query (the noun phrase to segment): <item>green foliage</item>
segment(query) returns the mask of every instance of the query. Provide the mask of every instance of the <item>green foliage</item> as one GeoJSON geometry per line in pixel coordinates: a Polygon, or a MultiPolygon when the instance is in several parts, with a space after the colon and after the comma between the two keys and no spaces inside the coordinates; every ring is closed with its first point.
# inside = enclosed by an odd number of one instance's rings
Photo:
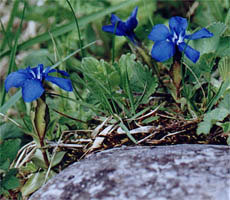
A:
{"type": "Polygon", "coordinates": [[[197,9],[194,21],[197,23],[201,26],[205,26],[213,22],[214,21],[218,21],[225,22],[227,15],[226,9],[230,8],[229,7],[229,2],[228,0],[224,0],[208,1],[199,0],[199,5],[197,9]]]}
{"type": "MultiPolygon", "coordinates": [[[[53,176],[62,166],[69,154],[68,147],[58,148],[51,154],[53,147],[59,140],[63,143],[84,138],[95,140],[88,132],[97,127],[100,120],[111,119],[107,122],[121,128],[132,143],[138,143],[137,137],[129,132],[133,127],[157,123],[161,121],[163,117],[153,114],[147,117],[142,117],[155,108],[165,111],[173,118],[176,111],[182,119],[200,120],[204,115],[203,121],[198,124],[197,134],[208,134],[217,127],[222,128],[224,134],[228,136],[230,131],[230,96],[229,92],[230,80],[230,65],[229,61],[230,49],[230,13],[228,0],[204,1],[171,1],[135,0],[103,0],[99,1],[91,0],[69,0],[72,10],[65,0],[43,1],[43,5],[38,6],[36,1],[23,1],[16,0],[8,3],[12,8],[7,26],[1,20],[1,28],[0,59],[10,58],[6,70],[1,77],[0,82],[4,83],[4,78],[8,73],[26,66],[34,66],[41,63],[48,66],[68,71],[75,90],[70,93],[64,92],[54,86],[46,85],[46,103],[49,108],[50,116],[50,122],[44,120],[47,116],[45,108],[36,110],[37,119],[30,120],[31,105],[23,102],[21,98],[21,89],[15,93],[13,89],[6,96],[3,83],[0,91],[1,101],[0,113],[3,120],[0,124],[0,175],[1,181],[0,194],[10,197],[8,190],[13,190],[20,187],[19,180],[27,177],[25,184],[19,189],[25,199],[44,184],[45,180],[53,176]],[[189,30],[198,30],[202,27],[207,27],[214,37],[198,40],[190,40],[188,44],[200,52],[200,58],[195,64],[185,57],[182,67],[183,84],[178,83],[181,96],[175,100],[172,96],[173,90],[170,86],[171,77],[169,73],[173,59],[163,63],[157,63],[149,57],[151,48],[153,43],[147,39],[153,25],[161,23],[168,24],[169,17],[177,15],[185,17],[196,3],[199,3],[192,14],[189,24],[189,30]],[[124,37],[116,37],[102,31],[101,27],[110,23],[110,14],[114,13],[123,20],[127,18],[135,6],[138,6],[138,25],[134,32],[142,43],[139,50],[124,37]],[[28,148],[32,152],[28,160],[18,165],[18,169],[13,168],[19,160],[15,160],[20,147],[29,141],[28,148]],[[30,21],[36,22],[37,36],[25,39],[21,33],[30,21]],[[36,132],[48,143],[38,145],[39,141],[36,132]],[[84,51],[84,59],[80,52],[79,40],[82,40],[82,51],[84,51]],[[159,70],[159,77],[152,68],[152,64],[159,70]],[[34,138],[35,143],[31,142],[31,137],[23,137],[26,133],[34,138]],[[48,165],[44,160],[44,151],[47,155],[48,165]],[[21,10],[24,2],[26,6],[25,10],[21,10]],[[65,139],[66,133],[70,133],[70,137],[65,139]],[[12,121],[18,123],[18,126],[12,125],[12,121]],[[76,20],[79,26],[78,33],[76,27],[76,20]],[[33,124],[37,131],[32,131],[33,124]],[[115,40],[112,46],[113,36],[115,40]],[[81,130],[85,131],[82,135],[81,130]]],[[[23,150],[18,155],[26,158],[27,154],[22,156],[23,150]]],[[[90,144],[83,148],[86,151],[90,144]]],[[[230,135],[227,140],[230,145],[230,135]]]]}
{"type": "Polygon", "coordinates": [[[158,85],[157,80],[150,72],[149,74],[148,68],[144,66],[139,62],[135,61],[136,57],[132,54],[128,54],[122,56],[118,62],[113,65],[108,63],[103,60],[98,61],[97,59],[91,57],[83,59],[81,68],[77,70],[79,70],[83,73],[84,77],[83,81],[79,76],[77,82],[85,86],[89,91],[86,101],[95,105],[101,108],[106,112],[117,114],[121,111],[125,111],[125,115],[130,115],[130,112],[135,115],[135,111],[139,105],[147,102],[149,97],[154,93],[158,85]],[[123,101],[123,99],[128,99],[128,105],[123,101]],[[138,93],[138,95],[134,95],[134,93],[138,93]]]}
{"type": "Polygon", "coordinates": [[[230,44],[229,46],[230,42],[230,36],[225,36],[227,37],[221,37],[219,43],[216,54],[221,57],[225,56],[229,56],[230,54],[230,44]]]}
{"type": "Polygon", "coordinates": [[[17,171],[18,170],[13,168],[9,170],[8,170],[5,174],[0,183],[0,195],[4,194],[8,194],[8,190],[14,189],[20,186],[20,184],[18,178],[16,178],[17,171]]]}
{"type": "Polygon", "coordinates": [[[210,24],[207,28],[208,30],[214,34],[214,36],[210,38],[200,40],[196,40],[192,41],[195,49],[199,51],[200,51],[201,55],[207,53],[216,53],[217,49],[220,48],[220,43],[221,37],[226,30],[227,26],[223,23],[219,22],[217,22],[210,24]]]}
{"type": "MultiPolygon", "coordinates": [[[[225,95],[224,99],[223,99],[218,107],[219,108],[216,108],[204,115],[204,117],[203,121],[199,123],[198,127],[197,132],[198,135],[203,133],[204,134],[209,134],[210,131],[214,124],[219,125],[220,125],[220,123],[216,123],[223,121],[226,117],[230,116],[230,93],[229,93],[225,95]]],[[[228,122],[227,124],[223,123],[226,125],[221,124],[221,127],[223,127],[226,132],[226,128],[229,129],[225,126],[227,126],[228,122]]]]}
{"type": "Polygon", "coordinates": [[[15,105],[16,102],[21,98],[22,94],[21,90],[18,91],[18,92],[14,94],[11,98],[0,107],[0,112],[2,113],[6,113],[9,108],[14,105],[15,105]]]}
{"type": "Polygon", "coordinates": [[[0,155],[1,153],[0,162],[0,166],[3,170],[7,170],[9,168],[9,164],[7,167],[8,168],[2,168],[3,164],[6,162],[10,164],[16,156],[20,146],[21,141],[19,140],[21,139],[9,139],[7,140],[6,140],[2,143],[0,145],[0,155]]]}
{"type": "MultiPolygon", "coordinates": [[[[18,45],[18,50],[21,50],[26,49],[30,47],[35,44],[41,43],[51,39],[50,37],[50,33],[55,37],[60,36],[69,32],[75,29],[76,27],[75,21],[73,19],[72,21],[60,26],[55,28],[48,32],[46,32],[33,38],[26,41],[18,45]]],[[[94,21],[95,20],[100,18],[117,10],[133,4],[139,0],[128,0],[118,4],[117,4],[101,11],[101,10],[97,12],[91,14],[87,16],[85,16],[80,19],[79,20],[79,24],[80,28],[83,27],[89,23],[94,21]]],[[[0,54],[0,58],[8,54],[9,54],[10,50],[7,50],[0,54]]]]}
{"type": "Polygon", "coordinates": [[[222,58],[221,59],[218,65],[218,70],[221,77],[225,82],[226,80],[230,79],[230,57],[224,57],[222,58]]]}
{"type": "Polygon", "coordinates": [[[20,138],[24,135],[23,134],[22,130],[18,127],[9,122],[7,123],[3,123],[5,124],[0,125],[0,143],[3,143],[4,140],[16,138],[20,138]]]}
{"type": "MultiPolygon", "coordinates": [[[[44,172],[37,172],[32,175],[23,186],[21,189],[22,196],[25,197],[29,196],[31,194],[41,187],[44,183],[46,175],[46,171],[42,171],[44,172]]],[[[50,178],[56,174],[52,171],[51,172],[49,176],[49,178],[50,178]]]]}
{"type": "Polygon", "coordinates": [[[33,67],[37,66],[37,65],[42,63],[45,66],[50,66],[54,63],[51,63],[51,59],[52,61],[53,59],[52,53],[51,55],[47,49],[38,49],[40,50],[35,50],[30,52],[26,57],[24,60],[24,67],[30,66],[33,67]]]}
{"type": "Polygon", "coordinates": [[[8,194],[8,192],[6,191],[19,187],[19,181],[16,177],[17,171],[18,170],[14,168],[10,168],[10,165],[15,158],[20,147],[21,140],[19,139],[8,139],[1,142],[0,143],[0,176],[2,180],[1,179],[0,186],[0,195],[3,194],[8,194]]]}

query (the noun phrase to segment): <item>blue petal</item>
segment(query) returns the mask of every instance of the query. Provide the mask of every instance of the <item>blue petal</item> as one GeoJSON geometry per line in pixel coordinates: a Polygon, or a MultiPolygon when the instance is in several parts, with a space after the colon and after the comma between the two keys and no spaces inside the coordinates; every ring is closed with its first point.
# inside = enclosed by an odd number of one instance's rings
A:
{"type": "Polygon", "coordinates": [[[69,77],[69,73],[68,73],[65,71],[61,70],[57,70],[57,72],[63,75],[64,76],[65,76],[69,77]]]}
{"type": "Polygon", "coordinates": [[[130,17],[135,18],[136,18],[138,10],[138,6],[136,6],[133,10],[130,17]]]}
{"type": "Polygon", "coordinates": [[[44,71],[45,74],[48,75],[48,73],[52,73],[57,72],[63,75],[64,76],[65,76],[69,77],[69,73],[65,72],[67,71],[53,69],[51,67],[47,67],[44,71]]]}
{"type": "Polygon", "coordinates": [[[44,79],[51,82],[57,85],[61,88],[67,91],[73,91],[73,88],[70,80],[68,79],[60,78],[58,77],[48,76],[44,79]]]}
{"type": "Polygon", "coordinates": [[[187,25],[187,20],[184,18],[176,16],[177,17],[174,17],[170,18],[169,23],[170,30],[173,32],[171,33],[176,32],[177,36],[182,35],[180,36],[184,36],[186,30],[188,23],[187,25]]]}
{"type": "Polygon", "coordinates": [[[22,87],[23,83],[29,78],[29,76],[26,72],[26,70],[19,70],[21,71],[14,72],[8,75],[5,81],[5,88],[7,92],[8,92],[11,87],[22,87]]]}
{"type": "Polygon", "coordinates": [[[201,30],[195,32],[195,33],[188,35],[185,36],[186,39],[193,40],[203,38],[209,38],[214,36],[213,33],[209,32],[206,28],[202,28],[201,30]]]}
{"type": "Polygon", "coordinates": [[[16,72],[23,73],[28,73],[28,70],[26,69],[20,69],[16,72]]]}
{"type": "Polygon", "coordinates": [[[185,43],[183,42],[184,43],[180,43],[179,45],[179,49],[182,53],[184,51],[186,56],[193,62],[196,63],[200,56],[200,52],[194,49],[185,43]]]}
{"type": "Polygon", "coordinates": [[[136,27],[138,23],[137,19],[136,19],[138,8],[137,6],[132,12],[130,17],[129,17],[125,23],[126,27],[129,31],[133,31],[136,27]]]}
{"type": "MultiPolygon", "coordinates": [[[[103,31],[107,32],[114,33],[115,29],[115,25],[105,25],[107,26],[103,26],[102,29],[103,31]]],[[[115,34],[119,36],[122,36],[126,35],[124,31],[120,29],[119,28],[119,22],[118,25],[117,25],[115,34]]]]}
{"type": "Polygon", "coordinates": [[[128,34],[127,37],[136,45],[135,37],[136,39],[136,37],[134,33],[130,33],[132,34],[128,34]]]}
{"type": "Polygon", "coordinates": [[[167,60],[173,56],[175,52],[175,47],[173,43],[169,41],[164,41],[165,40],[161,41],[157,41],[154,45],[151,52],[152,57],[156,60],[162,62],[167,60]]]}
{"type": "Polygon", "coordinates": [[[113,26],[114,24],[115,26],[116,22],[122,21],[120,18],[113,14],[111,14],[111,22],[113,26]]]}
{"type": "Polygon", "coordinates": [[[43,93],[44,91],[44,87],[43,89],[42,84],[39,80],[35,79],[29,79],[25,81],[22,87],[22,96],[25,102],[31,102],[35,100],[40,97],[43,93]]]}
{"type": "Polygon", "coordinates": [[[170,33],[168,29],[165,25],[161,24],[157,24],[159,25],[155,25],[152,30],[148,37],[149,39],[154,41],[157,42],[155,41],[166,40],[170,35],[170,33]]]}

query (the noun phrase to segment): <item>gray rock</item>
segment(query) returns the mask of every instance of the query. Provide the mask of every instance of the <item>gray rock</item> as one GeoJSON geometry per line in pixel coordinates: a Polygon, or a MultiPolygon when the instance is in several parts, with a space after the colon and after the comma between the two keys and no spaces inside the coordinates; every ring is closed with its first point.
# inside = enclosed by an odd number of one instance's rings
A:
{"type": "Polygon", "coordinates": [[[200,145],[176,145],[174,146],[142,147],[128,147],[116,148],[91,155],[90,157],[79,162],[75,163],[64,170],[45,185],[38,191],[33,194],[30,200],[111,200],[199,200],[230,200],[230,146],[200,145]]]}

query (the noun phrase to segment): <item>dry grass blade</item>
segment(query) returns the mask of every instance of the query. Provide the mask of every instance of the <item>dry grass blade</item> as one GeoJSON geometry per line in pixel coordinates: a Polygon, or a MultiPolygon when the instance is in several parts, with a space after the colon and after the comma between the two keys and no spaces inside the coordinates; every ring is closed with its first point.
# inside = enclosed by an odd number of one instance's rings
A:
{"type": "MultiPolygon", "coordinates": [[[[131,135],[132,134],[145,133],[150,133],[156,128],[153,126],[143,126],[135,129],[133,129],[129,131],[131,135]]],[[[126,134],[126,133],[120,126],[117,131],[118,134],[126,134]]]]}
{"type": "Polygon", "coordinates": [[[7,120],[11,121],[13,123],[20,128],[22,128],[22,126],[14,120],[10,118],[6,115],[2,113],[0,113],[0,117],[1,116],[7,120]]]}
{"type": "Polygon", "coordinates": [[[101,148],[102,144],[105,139],[105,137],[96,137],[94,141],[92,146],[89,148],[87,152],[92,152],[93,150],[101,148]]]}
{"type": "Polygon", "coordinates": [[[16,158],[12,164],[11,167],[18,168],[22,166],[29,160],[30,160],[31,157],[34,153],[37,148],[36,149],[36,145],[34,141],[31,142],[25,145],[19,150],[16,158]]]}
{"type": "Polygon", "coordinates": [[[91,135],[92,138],[95,138],[98,134],[102,128],[111,118],[112,117],[109,117],[107,118],[99,125],[94,129],[91,135]]]}
{"type": "Polygon", "coordinates": [[[150,112],[136,119],[136,120],[140,120],[152,115],[156,113],[163,104],[166,104],[164,103],[163,103],[156,108],[150,112]]]}
{"type": "Polygon", "coordinates": [[[101,136],[106,136],[112,133],[117,127],[117,125],[110,125],[107,127],[97,135],[101,136]]]}
{"type": "Polygon", "coordinates": [[[44,184],[45,184],[49,175],[52,165],[52,164],[54,160],[54,158],[57,152],[57,150],[64,134],[63,131],[62,133],[55,148],[53,149],[52,156],[50,160],[48,169],[44,180],[44,184]]]}

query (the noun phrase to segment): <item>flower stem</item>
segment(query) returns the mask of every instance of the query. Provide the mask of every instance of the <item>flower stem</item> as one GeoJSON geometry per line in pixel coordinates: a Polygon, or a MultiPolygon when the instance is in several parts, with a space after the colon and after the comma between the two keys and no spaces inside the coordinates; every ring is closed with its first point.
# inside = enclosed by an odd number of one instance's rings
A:
{"type": "Polygon", "coordinates": [[[182,54],[179,50],[177,46],[176,49],[176,51],[173,57],[173,63],[170,70],[170,75],[172,79],[174,85],[176,89],[176,97],[178,100],[181,96],[181,91],[180,93],[181,87],[181,82],[183,78],[182,77],[182,64],[181,62],[182,54]]]}
{"type": "Polygon", "coordinates": [[[44,161],[47,168],[48,169],[50,164],[47,154],[45,147],[44,149],[45,146],[44,139],[39,140],[40,142],[41,151],[43,156],[44,161]]]}
{"type": "Polygon", "coordinates": [[[49,161],[47,153],[44,147],[45,147],[45,137],[47,128],[49,121],[49,110],[47,105],[45,101],[45,92],[42,96],[35,101],[33,102],[31,112],[31,119],[35,133],[36,133],[36,137],[39,141],[40,146],[45,164],[48,169],[49,166],[49,161]]]}

